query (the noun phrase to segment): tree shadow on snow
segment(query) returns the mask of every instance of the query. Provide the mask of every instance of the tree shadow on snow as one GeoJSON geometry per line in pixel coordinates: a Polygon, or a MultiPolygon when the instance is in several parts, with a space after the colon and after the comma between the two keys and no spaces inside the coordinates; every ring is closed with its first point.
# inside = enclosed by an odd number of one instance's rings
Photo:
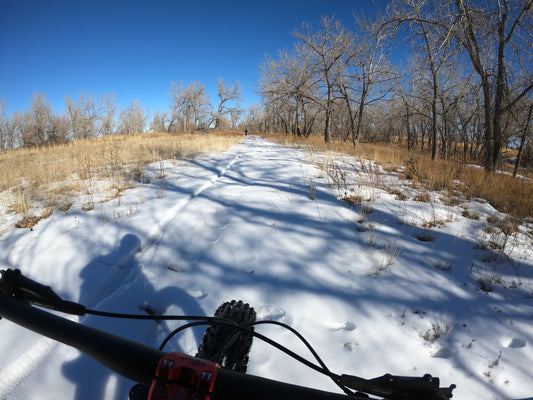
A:
{"type": "MultiPolygon", "coordinates": [[[[497,333],[477,341],[474,347],[501,346],[492,336],[506,336],[509,331],[505,326],[510,320],[520,326],[527,326],[528,315],[519,308],[506,307],[507,301],[525,304],[529,295],[521,286],[496,286],[494,296],[482,290],[474,266],[479,264],[478,260],[488,259],[491,252],[479,248],[479,240],[437,228],[429,229],[402,221],[401,212],[381,206],[370,215],[360,206],[353,207],[353,219],[341,221],[311,216],[300,211],[292,202],[311,201],[306,180],[299,175],[287,173],[279,180],[279,172],[284,170],[283,160],[275,163],[255,163],[251,169],[243,161],[234,165],[224,177],[226,185],[247,186],[251,191],[260,188],[276,192],[274,196],[255,197],[253,202],[234,196],[222,196],[214,190],[207,190],[199,196],[211,202],[211,208],[221,208],[230,216],[216,241],[202,251],[196,262],[196,268],[204,277],[210,277],[232,293],[248,293],[250,286],[262,293],[270,304],[280,304],[280,297],[290,298],[296,293],[312,293],[315,298],[332,299],[346,307],[346,313],[353,312],[353,320],[360,318],[372,319],[376,312],[396,318],[399,330],[406,318],[414,320],[426,318],[429,330],[432,323],[442,323],[447,332],[437,343],[424,343],[423,331],[419,332],[421,345],[432,345],[435,358],[448,358],[453,366],[493,392],[499,391],[468,362],[470,349],[468,342],[481,326],[492,326],[497,333]],[[250,233],[235,240],[227,235],[231,224],[250,233]],[[345,257],[328,257],[340,250],[345,257]],[[366,270],[358,266],[360,258],[362,265],[375,265],[366,270]],[[328,271],[323,275],[319,272],[323,269],[328,271]],[[283,240],[277,240],[281,232],[283,240]],[[357,219],[367,221],[364,225],[357,219]]],[[[520,281],[518,273],[524,278],[530,278],[531,263],[522,259],[500,273],[502,280],[509,282],[520,281]]],[[[346,207],[329,191],[319,191],[315,192],[317,205],[336,205],[346,207]]],[[[515,325],[512,343],[520,346],[530,340],[531,335],[515,325]]],[[[490,265],[482,267],[482,273],[493,273],[490,265]]],[[[415,322],[413,326],[425,325],[415,322]]]]}

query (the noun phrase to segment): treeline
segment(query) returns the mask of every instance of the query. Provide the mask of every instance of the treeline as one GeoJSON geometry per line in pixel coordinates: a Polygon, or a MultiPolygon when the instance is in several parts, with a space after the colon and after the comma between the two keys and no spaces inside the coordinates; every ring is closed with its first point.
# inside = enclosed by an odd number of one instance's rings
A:
{"type": "Polygon", "coordinates": [[[263,107],[250,109],[246,123],[258,130],[306,136],[323,134],[325,141],[337,138],[357,144],[360,140],[407,143],[409,150],[429,151],[433,159],[461,155],[465,161],[472,159],[481,161],[487,170],[493,171],[501,160],[502,150],[510,144],[519,149],[517,166],[527,149],[532,160],[533,133],[531,120],[533,107],[533,0],[468,1],[464,0],[393,0],[373,21],[355,16],[349,28],[333,17],[323,17],[318,27],[305,23],[294,34],[294,48],[280,52],[276,57],[267,57],[262,64],[259,90],[263,107]]]}
{"type": "Polygon", "coordinates": [[[20,147],[28,147],[41,146],[47,144],[58,144],[70,141],[115,134],[132,134],[144,131],[148,118],[148,111],[141,106],[139,100],[134,100],[124,109],[118,109],[115,95],[111,94],[102,95],[98,98],[92,95],[80,94],[76,100],[69,96],[65,96],[65,110],[60,114],[56,113],[44,93],[35,92],[32,97],[29,110],[15,111],[9,116],[7,112],[7,106],[5,100],[0,101],[0,150],[8,150],[20,147]]]}
{"type": "Polygon", "coordinates": [[[204,85],[198,82],[193,82],[187,85],[182,82],[172,83],[169,91],[170,103],[169,110],[150,113],[149,109],[142,106],[139,100],[133,100],[125,109],[118,109],[115,94],[106,94],[99,97],[92,95],[80,94],[75,100],[70,96],[64,97],[65,107],[61,114],[56,113],[47,98],[46,94],[37,92],[32,96],[29,110],[15,111],[9,115],[7,111],[8,107],[4,98],[0,102],[0,151],[23,147],[28,147],[64,143],[70,141],[117,134],[135,134],[147,131],[176,133],[183,132],[191,132],[201,129],[235,129],[244,111],[240,104],[242,97],[239,83],[231,84],[219,79],[217,86],[217,106],[212,105],[204,85]]]}
{"type": "Polygon", "coordinates": [[[392,0],[372,21],[355,15],[347,27],[334,17],[323,17],[318,27],[305,23],[293,33],[294,47],[273,57],[266,57],[260,66],[258,89],[260,103],[243,109],[240,83],[230,84],[219,78],[215,105],[211,104],[205,86],[200,82],[172,82],[169,91],[170,105],[168,110],[149,112],[137,99],[119,111],[114,95],[65,97],[65,111],[59,115],[54,112],[44,93],[34,93],[29,110],[7,114],[7,104],[0,100],[0,150],[114,134],[131,134],[145,131],[190,132],[200,129],[227,129],[246,128],[252,132],[274,132],[303,136],[322,135],[326,141],[340,139],[357,145],[358,141],[377,142],[399,142],[407,145],[409,151],[429,152],[432,158],[462,157],[465,162],[473,160],[482,163],[487,170],[494,171],[502,159],[502,150],[509,146],[517,148],[515,173],[522,160],[533,165],[533,0],[392,0]]]}

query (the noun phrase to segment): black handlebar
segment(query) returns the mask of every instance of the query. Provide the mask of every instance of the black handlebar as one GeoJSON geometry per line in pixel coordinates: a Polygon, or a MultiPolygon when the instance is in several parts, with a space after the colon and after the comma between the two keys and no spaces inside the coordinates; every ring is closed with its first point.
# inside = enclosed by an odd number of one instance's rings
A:
{"type": "MultiPolygon", "coordinates": [[[[128,379],[147,385],[151,385],[159,361],[166,353],[136,342],[78,323],[69,320],[31,306],[4,294],[0,292],[0,316],[30,330],[76,348],[102,364],[128,379]]],[[[265,400],[280,399],[303,400],[346,400],[349,396],[302,387],[223,369],[219,369],[213,393],[216,400],[242,400],[246,399],[265,400]]]]}
{"type": "Polygon", "coordinates": [[[148,385],[151,383],[159,361],[166,353],[152,348],[79,323],[77,323],[23,303],[0,293],[0,315],[5,318],[19,325],[42,335],[73,347],[88,355],[92,358],[123,376],[134,381],[148,385]]]}
{"type": "MultiPolygon", "coordinates": [[[[179,353],[169,355],[159,350],[55,315],[35,307],[29,304],[39,305],[55,310],[72,314],[83,315],[90,312],[82,305],[63,300],[48,287],[23,276],[19,270],[1,270],[0,275],[0,316],[28,329],[77,349],[121,375],[136,382],[150,386],[156,377],[157,384],[164,382],[171,382],[167,378],[174,370],[167,370],[167,366],[175,364],[174,368],[183,368],[182,362],[190,362],[190,366],[204,364],[204,361],[179,353]]],[[[451,398],[455,385],[445,388],[440,388],[439,379],[426,374],[423,378],[393,376],[388,374],[370,380],[348,375],[329,375],[349,395],[337,394],[280,382],[223,369],[212,363],[210,373],[205,370],[199,371],[199,378],[202,383],[209,383],[209,388],[216,400],[236,400],[253,398],[257,400],[287,399],[296,400],[338,400],[350,398],[369,399],[365,393],[352,393],[349,388],[389,399],[410,400],[441,400],[451,398]],[[203,376],[213,376],[207,382],[203,376]]],[[[182,369],[175,369],[176,373],[173,377],[182,375],[182,369]]],[[[172,387],[180,386],[180,383],[173,382],[172,387]]],[[[270,343],[270,339],[257,335],[270,343]]],[[[184,376],[191,374],[189,369],[184,376]]]]}

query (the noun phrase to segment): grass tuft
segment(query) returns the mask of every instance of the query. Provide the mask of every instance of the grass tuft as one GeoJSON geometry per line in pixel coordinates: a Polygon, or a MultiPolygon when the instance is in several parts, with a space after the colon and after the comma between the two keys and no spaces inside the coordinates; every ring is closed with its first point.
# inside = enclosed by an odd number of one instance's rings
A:
{"type": "Polygon", "coordinates": [[[355,149],[351,143],[340,141],[333,141],[327,145],[321,137],[299,138],[293,135],[270,135],[266,138],[288,145],[307,148],[313,151],[320,151],[335,152],[352,155],[358,158],[369,159],[384,166],[386,171],[401,171],[405,178],[417,182],[423,183],[429,191],[443,191],[454,197],[462,196],[468,199],[481,198],[486,200],[499,211],[518,218],[533,217],[533,180],[526,178],[514,177],[507,173],[488,173],[480,167],[465,164],[461,161],[453,160],[433,160],[426,154],[411,154],[406,161],[407,148],[394,144],[372,144],[360,143],[355,149]]]}
{"type": "Polygon", "coordinates": [[[54,211],[50,209],[46,209],[45,212],[39,215],[26,215],[21,218],[16,224],[15,227],[18,228],[33,228],[40,220],[48,218],[53,212],[54,211]]]}

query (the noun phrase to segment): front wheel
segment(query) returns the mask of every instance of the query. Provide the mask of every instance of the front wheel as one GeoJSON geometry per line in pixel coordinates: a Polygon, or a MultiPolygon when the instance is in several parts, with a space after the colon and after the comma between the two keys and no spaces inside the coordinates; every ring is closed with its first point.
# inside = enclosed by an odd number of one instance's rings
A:
{"type": "MultiPolygon", "coordinates": [[[[248,355],[251,348],[253,338],[253,334],[230,326],[213,323],[207,327],[199,347],[196,357],[202,359],[216,362],[223,368],[232,370],[238,372],[245,373],[249,359],[248,355]]],[[[241,326],[247,326],[256,321],[256,314],[253,308],[248,304],[241,301],[231,300],[233,301],[224,303],[215,312],[214,317],[235,322],[241,326]]],[[[149,395],[149,387],[141,384],[137,384],[130,389],[129,396],[129,400],[147,400],[149,395]]],[[[249,328],[253,332],[253,326],[249,328]]]]}
{"type": "MultiPolygon", "coordinates": [[[[246,372],[251,347],[253,339],[253,333],[233,328],[230,326],[213,323],[208,326],[205,332],[197,353],[196,357],[216,362],[223,368],[243,373],[246,372]]],[[[233,321],[239,325],[245,327],[256,321],[256,314],[253,308],[248,304],[241,301],[232,300],[221,305],[216,311],[214,317],[233,321]]],[[[253,332],[253,327],[248,328],[253,332]]]]}

